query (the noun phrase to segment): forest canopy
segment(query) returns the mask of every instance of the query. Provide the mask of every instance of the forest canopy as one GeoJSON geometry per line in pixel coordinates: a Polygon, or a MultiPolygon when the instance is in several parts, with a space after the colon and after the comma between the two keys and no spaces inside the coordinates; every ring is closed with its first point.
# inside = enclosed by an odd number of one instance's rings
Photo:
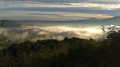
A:
{"type": "Polygon", "coordinates": [[[0,50],[0,67],[116,67],[120,66],[120,62],[119,58],[120,54],[120,47],[119,43],[120,39],[120,31],[116,32],[115,31],[108,34],[107,39],[98,42],[92,39],[86,40],[88,39],[72,38],[65,38],[64,40],[60,41],[52,39],[48,40],[37,40],[36,42],[26,41],[22,43],[14,43],[12,44],[8,47],[0,50]]]}

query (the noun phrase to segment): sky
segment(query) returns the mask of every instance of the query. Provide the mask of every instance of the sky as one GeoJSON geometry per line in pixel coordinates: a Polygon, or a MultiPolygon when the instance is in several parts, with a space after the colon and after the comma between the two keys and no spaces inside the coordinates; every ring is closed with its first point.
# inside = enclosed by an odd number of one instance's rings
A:
{"type": "Polygon", "coordinates": [[[0,19],[17,20],[81,20],[91,18],[95,18],[99,19],[110,18],[116,16],[120,16],[120,0],[0,0],[0,19]]]}

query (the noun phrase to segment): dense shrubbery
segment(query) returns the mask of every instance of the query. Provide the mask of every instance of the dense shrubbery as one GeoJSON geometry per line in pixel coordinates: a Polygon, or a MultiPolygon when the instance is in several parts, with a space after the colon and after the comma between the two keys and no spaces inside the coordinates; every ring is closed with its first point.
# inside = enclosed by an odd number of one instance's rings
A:
{"type": "Polygon", "coordinates": [[[90,40],[75,38],[65,38],[65,39],[61,41],[53,40],[43,40],[41,41],[39,40],[35,42],[26,41],[26,42],[18,44],[16,43],[12,44],[7,48],[0,50],[0,67],[119,67],[120,65],[120,44],[119,46],[120,38],[120,32],[112,32],[114,33],[109,33],[108,38],[100,42],[97,42],[91,39],[90,40]]]}

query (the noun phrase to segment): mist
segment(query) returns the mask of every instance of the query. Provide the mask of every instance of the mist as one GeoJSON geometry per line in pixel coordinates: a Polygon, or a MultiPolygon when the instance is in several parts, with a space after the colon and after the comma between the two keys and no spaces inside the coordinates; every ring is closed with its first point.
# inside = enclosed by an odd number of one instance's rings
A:
{"type": "MultiPolygon", "coordinates": [[[[74,26],[66,25],[62,25],[44,26],[32,25],[34,26],[28,25],[23,25],[20,27],[12,27],[6,28],[8,27],[4,28],[0,28],[1,34],[3,30],[4,31],[4,35],[3,35],[6,39],[7,42],[12,42],[10,43],[16,42],[20,43],[25,41],[28,40],[32,41],[43,40],[53,39],[62,40],[66,37],[71,38],[73,37],[85,39],[89,39],[91,38],[97,40],[102,39],[100,38],[105,38],[105,36],[109,30],[113,28],[114,26],[115,28],[115,25],[108,25],[104,26],[104,29],[106,32],[103,31],[103,27],[101,25],[95,26],[78,26],[72,25],[74,26]]],[[[116,29],[120,27],[118,25],[117,27],[116,25],[116,29]]]]}

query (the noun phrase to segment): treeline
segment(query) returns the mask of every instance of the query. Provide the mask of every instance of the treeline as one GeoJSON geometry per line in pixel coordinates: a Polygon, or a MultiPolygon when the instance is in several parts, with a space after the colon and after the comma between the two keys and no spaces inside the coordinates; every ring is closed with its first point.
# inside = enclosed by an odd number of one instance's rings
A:
{"type": "Polygon", "coordinates": [[[61,41],[53,40],[39,40],[35,42],[27,41],[23,42],[25,43],[16,44],[18,43],[10,44],[12,45],[8,47],[1,50],[0,51],[0,67],[119,67],[120,65],[120,30],[119,32],[115,32],[109,33],[109,34],[105,40],[97,42],[92,39],[86,40],[88,39],[70,38],[65,38],[65,39],[61,41]]]}

